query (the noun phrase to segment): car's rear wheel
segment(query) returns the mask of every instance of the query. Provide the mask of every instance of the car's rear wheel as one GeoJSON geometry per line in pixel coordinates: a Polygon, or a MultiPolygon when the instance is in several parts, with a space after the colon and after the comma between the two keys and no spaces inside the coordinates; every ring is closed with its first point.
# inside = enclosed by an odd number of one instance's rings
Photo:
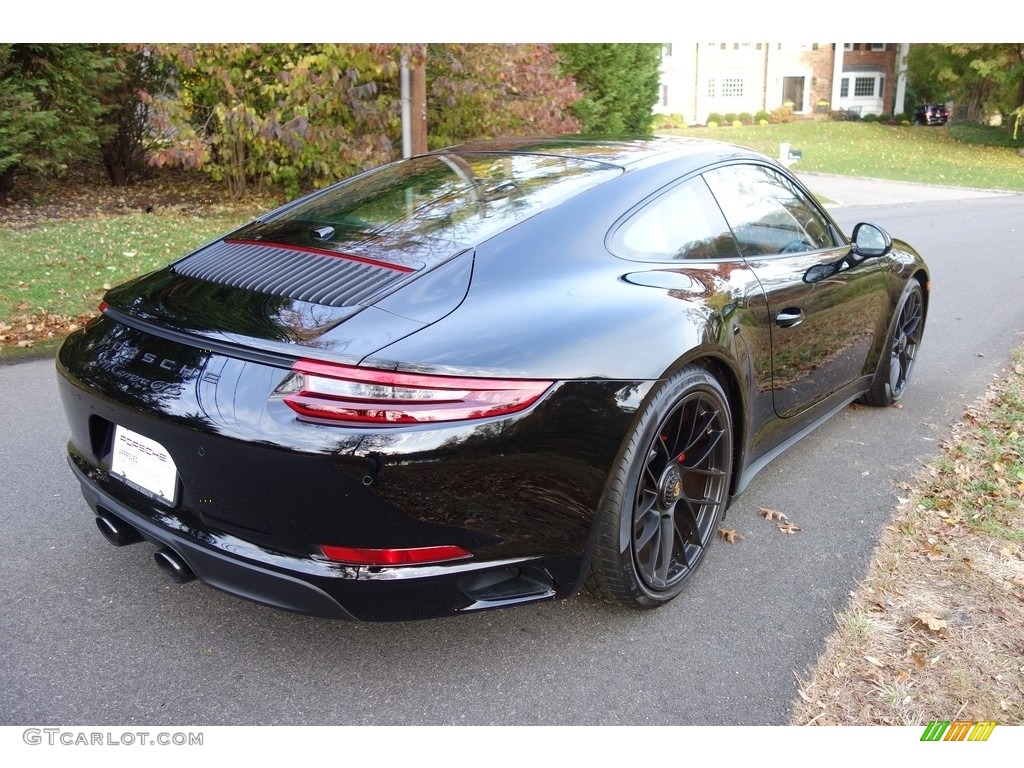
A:
{"type": "Polygon", "coordinates": [[[720,383],[703,368],[688,366],[667,380],[645,407],[611,477],[596,520],[595,540],[588,585],[594,594],[634,608],[655,608],[678,595],[686,581],[705,557],[728,501],[732,468],[732,424],[729,404],[720,383]]]}
{"type": "Polygon", "coordinates": [[[909,383],[915,360],[922,339],[924,324],[924,301],[922,288],[918,280],[911,280],[904,294],[897,312],[897,319],[890,333],[870,390],[861,398],[866,404],[878,407],[890,406],[902,397],[909,383]]]}

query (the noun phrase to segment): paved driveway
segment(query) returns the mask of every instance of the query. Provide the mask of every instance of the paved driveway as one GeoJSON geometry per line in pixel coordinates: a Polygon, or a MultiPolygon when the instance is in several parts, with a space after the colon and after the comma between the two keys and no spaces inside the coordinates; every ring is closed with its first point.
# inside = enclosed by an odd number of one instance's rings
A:
{"type": "Polygon", "coordinates": [[[816,195],[826,200],[827,207],[891,204],[905,204],[936,201],[962,200],[992,197],[1003,197],[1014,194],[1008,192],[892,181],[860,178],[825,174],[801,173],[797,167],[792,167],[801,181],[816,195]]]}

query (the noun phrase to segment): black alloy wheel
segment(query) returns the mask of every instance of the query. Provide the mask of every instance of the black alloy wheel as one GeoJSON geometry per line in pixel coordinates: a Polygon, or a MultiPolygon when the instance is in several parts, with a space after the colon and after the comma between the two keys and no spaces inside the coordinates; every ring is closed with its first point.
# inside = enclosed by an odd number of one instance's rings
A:
{"type": "Polygon", "coordinates": [[[882,355],[871,390],[863,397],[864,402],[873,406],[883,407],[891,405],[901,399],[908,385],[923,334],[924,322],[924,305],[923,292],[919,282],[913,279],[905,293],[899,309],[897,319],[882,355]]]}
{"type": "Polygon", "coordinates": [[[631,607],[654,608],[674,598],[703,559],[714,538],[729,498],[732,468],[732,425],[730,408],[719,382],[704,369],[690,366],[673,375],[648,404],[616,470],[598,518],[590,586],[600,596],[631,607]]]}

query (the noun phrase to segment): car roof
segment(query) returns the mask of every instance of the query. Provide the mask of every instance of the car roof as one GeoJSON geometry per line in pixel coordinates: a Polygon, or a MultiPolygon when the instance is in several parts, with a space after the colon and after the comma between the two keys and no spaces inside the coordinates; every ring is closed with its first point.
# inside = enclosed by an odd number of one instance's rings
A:
{"type": "Polygon", "coordinates": [[[683,157],[700,158],[701,163],[733,157],[761,157],[751,150],[722,142],[705,139],[674,137],[645,137],[629,138],[573,136],[552,136],[550,137],[512,138],[476,141],[438,150],[432,154],[483,152],[491,153],[540,154],[599,162],[624,168],[644,167],[683,157]]]}

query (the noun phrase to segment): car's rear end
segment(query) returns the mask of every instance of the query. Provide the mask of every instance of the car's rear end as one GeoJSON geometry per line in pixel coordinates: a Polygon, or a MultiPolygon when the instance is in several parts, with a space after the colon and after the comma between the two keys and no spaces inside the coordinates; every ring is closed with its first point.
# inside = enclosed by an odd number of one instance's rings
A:
{"type": "Polygon", "coordinates": [[[615,382],[568,383],[544,378],[494,378],[432,370],[428,360],[411,360],[401,371],[362,368],[359,361],[455,312],[471,285],[475,245],[560,200],[620,173],[608,164],[540,155],[496,154],[430,156],[364,175],[257,221],[161,270],[107,293],[101,316],[66,341],[58,356],[61,395],[71,429],[69,460],[102,533],[118,547],[145,539],[157,545],[156,561],[177,581],[199,580],[233,594],[289,610],[337,618],[400,619],[433,616],[571,594],[577,587],[583,547],[618,439],[594,440],[606,422],[595,418],[593,403],[614,402],[615,382]]]}

